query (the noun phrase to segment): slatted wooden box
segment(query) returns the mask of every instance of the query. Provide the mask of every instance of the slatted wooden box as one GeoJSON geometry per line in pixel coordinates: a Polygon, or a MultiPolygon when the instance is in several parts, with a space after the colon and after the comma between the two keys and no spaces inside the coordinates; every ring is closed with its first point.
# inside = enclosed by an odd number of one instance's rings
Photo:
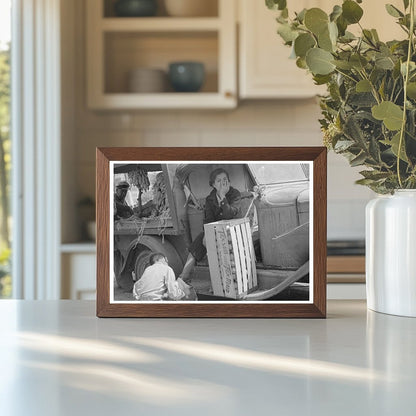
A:
{"type": "Polygon", "coordinates": [[[248,217],[243,219],[225,220],[207,224],[204,225],[206,243],[212,287],[215,296],[221,296],[236,299],[241,299],[249,292],[253,290],[257,287],[257,277],[254,248],[251,233],[250,223],[248,217]]]}

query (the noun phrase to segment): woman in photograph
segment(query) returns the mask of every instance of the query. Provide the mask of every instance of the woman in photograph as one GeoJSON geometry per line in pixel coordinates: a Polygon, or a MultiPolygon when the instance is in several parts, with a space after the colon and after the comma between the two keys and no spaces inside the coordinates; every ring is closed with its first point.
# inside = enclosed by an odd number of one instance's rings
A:
{"type": "MultiPolygon", "coordinates": [[[[237,218],[240,214],[240,207],[241,195],[239,191],[231,186],[228,172],[222,168],[218,168],[210,173],[209,184],[213,189],[206,199],[204,211],[204,224],[222,220],[237,218]]],[[[205,241],[204,230],[195,239],[189,247],[189,254],[183,270],[180,276],[184,281],[189,280],[191,272],[192,272],[196,263],[204,258],[207,252],[205,245],[205,241]]]]}

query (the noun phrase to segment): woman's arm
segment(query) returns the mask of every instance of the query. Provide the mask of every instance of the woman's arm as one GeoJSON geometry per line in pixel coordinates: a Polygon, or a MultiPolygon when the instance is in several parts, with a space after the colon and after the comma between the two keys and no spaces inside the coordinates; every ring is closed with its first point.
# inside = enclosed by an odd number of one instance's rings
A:
{"type": "Polygon", "coordinates": [[[216,213],[216,210],[218,213],[218,208],[214,205],[212,200],[210,198],[206,198],[206,201],[204,211],[204,224],[214,222],[218,220],[216,213]]]}
{"type": "Polygon", "coordinates": [[[223,219],[232,219],[236,217],[240,212],[240,208],[241,194],[236,188],[231,188],[229,192],[227,193],[226,198],[224,198],[220,205],[223,215],[223,219]]]}

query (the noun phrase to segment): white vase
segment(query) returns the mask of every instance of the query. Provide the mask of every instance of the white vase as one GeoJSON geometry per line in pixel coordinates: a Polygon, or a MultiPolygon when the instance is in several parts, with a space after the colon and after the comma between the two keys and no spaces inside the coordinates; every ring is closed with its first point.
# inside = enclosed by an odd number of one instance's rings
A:
{"type": "Polygon", "coordinates": [[[416,190],[397,190],[393,196],[380,196],[368,203],[366,209],[366,276],[367,304],[368,308],[378,312],[403,316],[416,317],[416,190]]]}

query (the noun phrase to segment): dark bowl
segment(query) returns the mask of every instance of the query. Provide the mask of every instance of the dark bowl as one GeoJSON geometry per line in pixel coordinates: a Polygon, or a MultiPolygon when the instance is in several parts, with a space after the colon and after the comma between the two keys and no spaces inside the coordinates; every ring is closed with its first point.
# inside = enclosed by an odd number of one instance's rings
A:
{"type": "Polygon", "coordinates": [[[204,64],[199,62],[174,62],[169,65],[169,79],[174,90],[178,92],[196,92],[200,90],[204,82],[205,76],[205,71],[204,64]]]}
{"type": "Polygon", "coordinates": [[[157,4],[156,0],[118,0],[114,6],[115,14],[120,17],[147,17],[156,15],[157,9],[157,4]]]}

